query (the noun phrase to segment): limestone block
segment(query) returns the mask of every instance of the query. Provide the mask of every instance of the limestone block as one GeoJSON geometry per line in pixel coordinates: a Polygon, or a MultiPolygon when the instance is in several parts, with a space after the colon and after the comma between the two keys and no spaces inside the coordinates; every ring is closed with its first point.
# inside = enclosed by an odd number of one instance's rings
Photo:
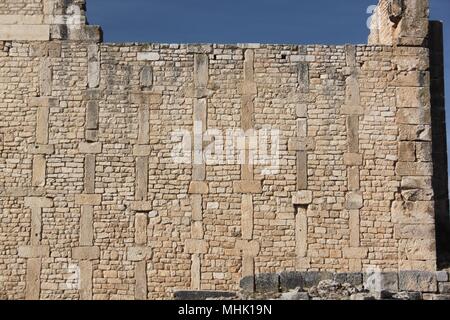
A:
{"type": "Polygon", "coordinates": [[[250,194],[243,194],[242,196],[241,213],[241,220],[242,238],[247,240],[251,240],[253,237],[253,216],[254,212],[253,203],[253,196],[250,194]]]}
{"type": "Polygon", "coordinates": [[[103,95],[103,91],[101,89],[95,88],[87,88],[83,93],[83,101],[101,100],[103,95]]]}
{"type": "Polygon", "coordinates": [[[22,258],[48,258],[50,255],[50,250],[49,246],[22,246],[18,248],[18,256],[22,258]]]}
{"type": "Polygon", "coordinates": [[[430,89],[423,87],[398,87],[397,90],[397,108],[410,108],[427,109],[431,107],[431,100],[430,89]]]}
{"type": "Polygon", "coordinates": [[[189,44],[187,47],[187,53],[191,53],[202,54],[211,53],[213,49],[213,46],[209,44],[189,44]]]}
{"type": "Polygon", "coordinates": [[[257,194],[262,192],[262,186],[261,181],[251,180],[242,180],[240,181],[234,181],[233,184],[233,192],[236,193],[244,193],[257,194]]]}
{"type": "Polygon", "coordinates": [[[93,194],[95,191],[95,180],[96,160],[96,156],[92,154],[87,154],[85,155],[84,168],[84,192],[88,194],[93,194]]]}
{"type": "Polygon", "coordinates": [[[416,151],[417,161],[422,162],[431,162],[433,161],[432,156],[432,146],[431,142],[416,142],[416,151]]]}
{"type": "Polygon", "coordinates": [[[151,152],[151,146],[149,145],[135,145],[133,148],[133,156],[140,157],[145,157],[150,156],[151,152]]]}
{"type": "Polygon", "coordinates": [[[394,223],[413,224],[434,224],[434,206],[432,201],[416,201],[412,202],[394,201],[392,205],[391,213],[392,215],[392,220],[394,223]]]}
{"type": "Polygon", "coordinates": [[[32,182],[32,186],[38,186],[42,187],[45,186],[46,172],[46,160],[44,155],[35,155],[33,158],[33,165],[32,182]]]}
{"type": "Polygon", "coordinates": [[[204,238],[204,230],[202,221],[192,221],[191,228],[191,237],[194,239],[200,239],[200,240],[204,238]]]}
{"type": "Polygon", "coordinates": [[[296,120],[297,122],[297,137],[302,138],[307,137],[307,119],[300,118],[296,120]]]}
{"type": "Polygon", "coordinates": [[[310,79],[309,78],[309,64],[305,62],[300,62],[297,67],[298,75],[298,79],[299,89],[303,92],[305,92],[309,90],[310,79]]]}
{"type": "Polygon", "coordinates": [[[37,107],[48,108],[57,107],[59,103],[59,101],[57,98],[51,97],[30,97],[28,100],[28,105],[33,107],[37,107]]]}
{"type": "Polygon", "coordinates": [[[147,283],[147,262],[145,261],[140,261],[136,263],[135,274],[135,282],[136,280],[135,289],[135,296],[136,300],[147,300],[147,292],[148,288],[147,283]]]}
{"type": "Polygon", "coordinates": [[[98,102],[94,100],[92,101],[88,101],[86,107],[86,129],[98,130],[99,117],[98,102]]]}
{"type": "Polygon", "coordinates": [[[127,250],[127,260],[132,261],[136,262],[141,261],[148,260],[152,258],[152,250],[151,248],[142,246],[143,247],[129,247],[127,250]]]}
{"type": "Polygon", "coordinates": [[[364,205],[363,196],[361,192],[348,192],[346,195],[346,205],[345,203],[346,209],[361,209],[364,205]]]}
{"type": "Polygon", "coordinates": [[[208,55],[206,54],[195,54],[194,57],[194,79],[195,87],[199,88],[202,87],[207,87],[209,79],[209,62],[208,55]]]}
{"type": "Polygon", "coordinates": [[[100,255],[100,251],[99,247],[76,247],[72,249],[72,258],[78,260],[94,260],[99,259],[100,255]]]}
{"type": "Polygon", "coordinates": [[[150,140],[150,111],[148,106],[146,105],[139,105],[138,114],[139,131],[138,132],[138,144],[144,145],[148,145],[150,140]]]}
{"type": "Polygon", "coordinates": [[[209,190],[209,188],[207,182],[199,181],[191,181],[188,192],[190,194],[208,194],[209,190]]]}
{"type": "Polygon", "coordinates": [[[348,166],[361,166],[363,163],[363,159],[362,154],[356,153],[345,153],[344,156],[344,164],[348,166]]]}
{"type": "Polygon", "coordinates": [[[414,162],[416,159],[416,147],[415,142],[410,142],[404,141],[399,143],[399,147],[398,156],[399,161],[410,162],[414,162]]]}
{"type": "Polygon", "coordinates": [[[432,134],[431,131],[431,126],[429,125],[399,125],[399,139],[402,141],[431,141],[432,134]]]}
{"type": "Polygon", "coordinates": [[[397,74],[397,75],[393,83],[398,87],[425,87],[429,85],[430,81],[430,75],[428,71],[402,71],[397,74]]]}
{"type": "Polygon", "coordinates": [[[88,205],[97,206],[101,205],[102,199],[102,195],[100,194],[79,194],[75,195],[75,204],[78,205],[88,205]]]}
{"type": "Polygon", "coordinates": [[[153,85],[153,68],[150,66],[145,66],[141,69],[140,76],[140,84],[142,88],[151,88],[153,85]]]}
{"type": "Polygon", "coordinates": [[[307,116],[308,110],[308,106],[305,104],[298,104],[296,107],[296,114],[297,118],[307,118],[308,114],[307,116]]]}
{"type": "Polygon", "coordinates": [[[156,61],[160,60],[160,54],[157,52],[139,52],[137,55],[137,60],[140,61],[156,61]]]}
{"type": "Polygon", "coordinates": [[[148,157],[137,157],[136,160],[136,176],[135,195],[135,199],[139,201],[143,200],[147,200],[148,196],[148,169],[149,166],[148,161],[148,157]]]}
{"type": "Polygon", "coordinates": [[[349,115],[346,120],[347,134],[348,152],[353,153],[359,153],[359,116],[355,115],[349,115]]]}
{"type": "Polygon", "coordinates": [[[49,208],[53,207],[53,201],[51,198],[39,197],[26,197],[24,203],[25,207],[36,208],[49,208]]]}
{"type": "Polygon", "coordinates": [[[307,210],[304,208],[299,208],[297,213],[295,217],[295,246],[296,244],[295,252],[297,258],[306,258],[307,254],[308,244],[308,227],[307,210]]]}
{"type": "Polygon", "coordinates": [[[50,59],[46,58],[40,62],[39,76],[40,90],[40,95],[43,96],[50,96],[52,95],[53,73],[53,68],[52,68],[50,59]]]}
{"type": "Polygon", "coordinates": [[[312,191],[306,190],[301,190],[303,191],[294,192],[292,195],[292,201],[293,205],[306,205],[311,204],[313,200],[313,196],[312,191]]]}
{"type": "Polygon", "coordinates": [[[365,108],[359,105],[343,105],[341,108],[341,114],[344,115],[364,115],[365,113],[365,108]]]}
{"type": "Polygon", "coordinates": [[[98,130],[92,130],[89,129],[85,130],[85,137],[86,141],[91,143],[93,142],[97,142],[98,140],[98,130]]]}
{"type": "Polygon", "coordinates": [[[254,240],[250,241],[241,239],[236,240],[236,245],[235,247],[238,252],[236,253],[238,254],[243,253],[243,255],[250,257],[257,257],[260,251],[260,244],[258,241],[254,240]]]}
{"type": "Polygon", "coordinates": [[[96,88],[99,86],[100,82],[100,54],[99,45],[97,44],[88,45],[88,87],[91,88],[96,88]]]}
{"type": "Polygon", "coordinates": [[[50,29],[49,25],[38,25],[0,25],[0,40],[5,41],[48,41],[50,38],[50,29]]]}
{"type": "Polygon", "coordinates": [[[36,120],[36,144],[43,145],[47,145],[49,141],[48,142],[49,136],[48,137],[49,117],[49,107],[40,107],[37,109],[36,120]]]}
{"type": "Polygon", "coordinates": [[[51,155],[54,153],[55,149],[54,150],[54,145],[41,145],[35,144],[37,145],[30,145],[28,151],[30,154],[37,155],[51,155]]]}
{"type": "Polygon", "coordinates": [[[350,239],[350,246],[353,247],[359,247],[360,245],[360,214],[359,210],[349,210],[349,219],[350,239]]]}
{"type": "Polygon", "coordinates": [[[396,120],[397,124],[423,125],[431,125],[431,113],[429,108],[424,109],[414,108],[402,108],[397,110],[397,115],[396,120]]]}
{"type": "Polygon", "coordinates": [[[40,279],[41,269],[41,258],[30,258],[27,262],[26,280],[25,297],[26,300],[39,300],[40,296],[40,287],[41,283],[40,279]]]}
{"type": "Polygon", "coordinates": [[[288,150],[291,151],[314,151],[316,146],[315,139],[313,138],[303,138],[297,137],[299,138],[292,138],[288,140],[288,150]]]}
{"type": "Polygon", "coordinates": [[[203,206],[202,195],[198,194],[192,194],[191,196],[192,216],[192,220],[195,221],[202,221],[203,219],[203,206]]]}
{"type": "Polygon", "coordinates": [[[141,212],[149,212],[153,210],[153,206],[151,201],[135,201],[131,203],[131,209],[132,211],[141,212]]]}
{"type": "Polygon", "coordinates": [[[42,15],[37,14],[33,15],[19,15],[15,14],[13,15],[1,15],[0,18],[0,25],[39,25],[44,23],[44,16],[42,15]]]}
{"type": "Polygon", "coordinates": [[[433,239],[400,239],[398,243],[399,243],[399,260],[436,260],[436,254],[435,256],[436,248],[436,241],[433,239]]]}
{"type": "Polygon", "coordinates": [[[80,273],[79,288],[80,300],[92,300],[92,291],[93,273],[93,269],[92,262],[83,260],[79,261],[80,273]]]}
{"type": "Polygon", "coordinates": [[[191,258],[191,289],[196,290],[200,290],[201,288],[201,261],[199,255],[200,254],[193,254],[191,258]]]}
{"type": "Polygon", "coordinates": [[[148,91],[141,91],[137,92],[131,92],[129,97],[130,99],[130,103],[138,105],[147,105],[145,106],[160,105],[162,102],[162,97],[161,93],[152,92],[148,91]]]}
{"type": "Polygon", "coordinates": [[[435,239],[436,236],[434,224],[397,224],[394,228],[394,237],[397,239],[435,239]]]}
{"type": "Polygon", "coordinates": [[[399,270],[402,271],[418,270],[431,272],[435,271],[437,267],[436,263],[436,259],[429,259],[425,261],[415,260],[400,260],[398,264],[399,266],[399,270]]]}
{"type": "Polygon", "coordinates": [[[398,272],[367,272],[363,274],[364,280],[364,288],[372,292],[376,292],[380,293],[384,291],[394,292],[398,292],[399,287],[398,272]]]}
{"type": "Polygon", "coordinates": [[[431,272],[419,271],[400,271],[399,274],[399,291],[407,291],[411,292],[415,291],[422,292],[436,292],[438,288],[437,283],[436,277],[435,273],[431,272]]]}
{"type": "Polygon", "coordinates": [[[348,181],[348,187],[349,191],[358,191],[360,188],[360,171],[359,167],[350,167],[347,169],[348,181]]]}
{"type": "Polygon", "coordinates": [[[303,151],[298,151],[297,154],[296,164],[297,170],[297,190],[302,190],[307,189],[308,185],[308,169],[307,165],[308,159],[307,152],[303,151]]]}
{"type": "Polygon", "coordinates": [[[147,225],[148,223],[147,214],[143,213],[137,213],[135,217],[135,243],[138,245],[143,245],[147,243],[147,225]]]}
{"type": "Polygon", "coordinates": [[[368,253],[368,249],[367,248],[359,247],[350,247],[348,248],[344,248],[343,251],[343,257],[346,258],[364,259],[367,258],[368,253]]]}
{"type": "Polygon", "coordinates": [[[80,228],[80,234],[79,236],[80,246],[92,246],[94,238],[94,210],[93,206],[89,205],[84,205],[81,207],[80,228]]]}
{"type": "Polygon", "coordinates": [[[98,142],[92,143],[80,142],[79,145],[78,152],[84,154],[100,154],[102,151],[102,143],[98,142]]]}
{"type": "Polygon", "coordinates": [[[195,239],[187,239],[185,242],[185,253],[192,254],[204,254],[208,252],[208,245],[207,241],[203,240],[195,239]]]}
{"type": "Polygon", "coordinates": [[[433,172],[433,164],[428,162],[398,162],[396,167],[396,171],[397,175],[402,176],[432,176],[433,172]]]}

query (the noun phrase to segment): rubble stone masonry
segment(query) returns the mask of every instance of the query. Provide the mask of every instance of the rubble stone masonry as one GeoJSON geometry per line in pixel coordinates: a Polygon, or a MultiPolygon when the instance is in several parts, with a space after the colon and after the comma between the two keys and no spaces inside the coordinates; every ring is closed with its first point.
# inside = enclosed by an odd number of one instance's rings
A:
{"type": "MultiPolygon", "coordinates": [[[[295,271],[362,272],[436,271],[438,262],[436,229],[448,238],[444,225],[448,218],[447,161],[445,138],[442,62],[439,57],[442,40],[439,23],[428,24],[428,0],[380,0],[368,45],[285,45],[241,44],[237,45],[125,44],[103,44],[99,27],[86,25],[84,0],[3,0],[0,4],[0,299],[143,299],[172,298],[177,290],[238,291],[241,278],[250,277],[250,288],[255,288],[256,275],[295,271]],[[200,142],[191,156],[193,161],[178,164],[172,157],[173,149],[180,142],[172,140],[172,132],[182,129],[195,135],[207,133],[209,129],[257,130],[267,126],[280,131],[278,169],[267,173],[263,165],[248,163],[209,164],[195,161],[208,144],[200,142]]],[[[240,150],[247,155],[256,148],[247,139],[240,150]]]]}

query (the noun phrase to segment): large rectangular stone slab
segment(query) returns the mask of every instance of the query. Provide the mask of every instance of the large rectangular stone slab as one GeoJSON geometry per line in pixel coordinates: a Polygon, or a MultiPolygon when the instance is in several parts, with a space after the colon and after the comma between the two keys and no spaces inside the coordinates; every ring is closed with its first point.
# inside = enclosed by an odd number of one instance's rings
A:
{"type": "Polygon", "coordinates": [[[138,247],[129,247],[127,250],[127,259],[130,261],[134,261],[136,262],[151,259],[153,252],[152,254],[152,250],[150,247],[140,246],[138,247]]]}
{"type": "Polygon", "coordinates": [[[75,204],[78,205],[86,205],[97,206],[101,205],[102,197],[102,195],[100,194],[79,194],[75,195],[75,204]]]}
{"type": "Polygon", "coordinates": [[[50,250],[49,246],[22,246],[18,248],[18,256],[22,258],[46,258],[50,256],[50,250]]]}
{"type": "Polygon", "coordinates": [[[100,251],[99,247],[76,247],[72,249],[72,257],[73,259],[82,260],[94,260],[99,259],[100,255],[100,251]]]}
{"type": "Polygon", "coordinates": [[[399,291],[416,291],[425,293],[426,292],[436,292],[438,288],[435,273],[431,272],[417,271],[400,271],[399,274],[399,291]]]}
{"type": "Polygon", "coordinates": [[[233,187],[234,193],[242,193],[257,194],[262,192],[262,186],[261,181],[251,180],[243,180],[241,181],[234,181],[233,183],[233,187]]]}
{"type": "Polygon", "coordinates": [[[20,41],[48,41],[50,37],[50,25],[0,25],[0,40],[5,41],[9,41],[13,40],[20,41]]]}

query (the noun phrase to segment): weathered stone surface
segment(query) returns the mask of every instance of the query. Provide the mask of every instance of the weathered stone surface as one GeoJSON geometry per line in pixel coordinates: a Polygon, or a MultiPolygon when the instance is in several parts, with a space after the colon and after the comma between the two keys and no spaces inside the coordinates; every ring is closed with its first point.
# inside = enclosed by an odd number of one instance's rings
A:
{"type": "Polygon", "coordinates": [[[153,206],[151,202],[149,201],[135,201],[131,203],[131,210],[139,212],[149,212],[153,210],[153,206]]]}
{"type": "Polygon", "coordinates": [[[233,184],[233,189],[234,193],[248,193],[253,194],[260,193],[262,192],[262,188],[261,181],[251,180],[244,180],[240,181],[234,181],[233,184]]]}
{"type": "Polygon", "coordinates": [[[437,271],[436,274],[436,280],[439,282],[448,282],[449,280],[449,275],[447,271],[437,271]]]}
{"type": "Polygon", "coordinates": [[[236,297],[236,293],[235,292],[221,291],[201,291],[193,290],[189,291],[183,290],[185,291],[175,291],[174,296],[176,301],[177,300],[187,300],[194,301],[192,300],[199,301],[203,300],[220,299],[228,299],[236,297]]]}
{"type": "Polygon", "coordinates": [[[392,220],[394,223],[413,224],[426,223],[430,224],[434,223],[433,208],[433,202],[429,201],[417,201],[413,202],[407,201],[394,201],[391,208],[392,220]]]}
{"type": "Polygon", "coordinates": [[[439,283],[439,292],[445,294],[450,294],[450,283],[439,283]]]}
{"type": "Polygon", "coordinates": [[[296,137],[298,138],[289,139],[288,144],[288,150],[291,151],[312,151],[316,148],[316,144],[314,138],[306,138],[296,137]]]}
{"type": "Polygon", "coordinates": [[[88,101],[86,107],[86,129],[91,129],[95,130],[98,129],[99,117],[99,113],[98,102],[96,101],[88,101]]]}
{"type": "Polygon", "coordinates": [[[152,250],[150,247],[146,247],[142,246],[143,247],[129,247],[127,250],[127,259],[130,261],[141,261],[151,259],[152,255],[152,250]]]}
{"type": "Polygon", "coordinates": [[[280,287],[282,291],[286,291],[297,288],[302,289],[304,285],[303,273],[299,272],[281,272],[279,275],[280,287]]]}
{"type": "Polygon", "coordinates": [[[208,184],[206,182],[198,181],[191,181],[190,185],[189,186],[189,194],[208,194],[209,190],[208,184]]]}
{"type": "Polygon", "coordinates": [[[187,239],[185,242],[185,252],[191,254],[204,254],[208,252],[208,244],[205,240],[191,239],[187,239]]]}
{"type": "Polygon", "coordinates": [[[300,191],[298,191],[293,193],[292,196],[292,201],[293,205],[307,205],[312,203],[313,199],[313,195],[312,191],[304,190],[300,191]]]}
{"type": "Polygon", "coordinates": [[[18,248],[18,256],[24,258],[45,258],[49,257],[50,253],[50,249],[49,246],[23,246],[18,248]]]}
{"type": "Polygon", "coordinates": [[[0,25],[0,40],[5,41],[13,40],[20,41],[48,41],[50,37],[50,25],[0,25]]]}
{"type": "Polygon", "coordinates": [[[81,142],[80,144],[79,142],[79,147],[78,149],[79,153],[90,154],[100,154],[102,151],[102,143],[98,142],[93,143],[89,143],[81,142]]]}
{"type": "Polygon", "coordinates": [[[156,61],[160,59],[160,54],[157,52],[139,52],[137,55],[137,60],[140,61],[156,61]]]}
{"type": "Polygon", "coordinates": [[[35,155],[52,155],[54,152],[54,146],[52,145],[30,145],[28,151],[29,153],[35,155]]]}
{"type": "Polygon", "coordinates": [[[409,291],[432,292],[437,292],[437,283],[435,274],[430,272],[410,271],[403,271],[399,273],[399,290],[404,291],[409,291]]]}
{"type": "Polygon", "coordinates": [[[354,153],[345,153],[344,156],[344,164],[350,166],[359,166],[363,164],[362,154],[354,153]]]}
{"type": "Polygon", "coordinates": [[[359,247],[352,247],[348,248],[344,248],[343,250],[343,254],[344,258],[351,258],[362,259],[366,258],[368,254],[368,250],[367,248],[359,247]]]}
{"type": "Polygon", "coordinates": [[[270,273],[266,274],[257,274],[255,277],[255,284],[256,292],[277,292],[279,291],[280,281],[278,274],[274,273],[270,273]]]}
{"type": "Polygon", "coordinates": [[[349,209],[360,209],[362,208],[364,204],[363,197],[362,193],[358,192],[348,192],[346,196],[346,208],[349,209]]]}
{"type": "Polygon", "coordinates": [[[394,227],[394,235],[396,239],[435,239],[436,235],[435,232],[435,228],[434,224],[399,224],[394,227]]]}
{"type": "Polygon", "coordinates": [[[86,205],[97,206],[101,205],[102,199],[102,195],[100,194],[77,194],[79,195],[75,195],[75,204],[78,205],[86,205]]]}
{"type": "Polygon", "coordinates": [[[76,247],[72,249],[72,255],[73,259],[82,260],[94,260],[99,259],[100,255],[100,251],[99,247],[76,247]]]}
{"type": "Polygon", "coordinates": [[[133,156],[139,157],[143,157],[150,156],[151,152],[151,146],[149,145],[135,145],[133,148],[133,156]]]}
{"type": "Polygon", "coordinates": [[[384,291],[393,292],[398,292],[399,287],[399,283],[398,274],[394,272],[369,272],[364,274],[364,288],[372,292],[376,292],[380,293],[384,291]]]}
{"type": "Polygon", "coordinates": [[[436,253],[435,249],[436,247],[436,243],[434,239],[400,239],[399,242],[399,257],[403,260],[418,260],[427,261],[436,259],[436,253]]]}

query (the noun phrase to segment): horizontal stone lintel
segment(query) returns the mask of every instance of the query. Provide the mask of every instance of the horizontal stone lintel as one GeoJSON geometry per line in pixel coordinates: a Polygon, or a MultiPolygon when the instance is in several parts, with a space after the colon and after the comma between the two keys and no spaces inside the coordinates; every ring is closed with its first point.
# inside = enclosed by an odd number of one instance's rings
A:
{"type": "Polygon", "coordinates": [[[306,205],[311,204],[313,199],[313,195],[312,191],[306,190],[301,190],[303,191],[298,191],[293,193],[292,196],[292,201],[293,205],[306,205]]]}
{"type": "Polygon", "coordinates": [[[133,156],[139,157],[143,157],[150,156],[151,150],[151,146],[149,145],[135,145],[133,148],[133,156]]]}
{"type": "Polygon", "coordinates": [[[185,94],[186,94],[186,97],[191,98],[198,98],[196,99],[206,98],[212,96],[214,93],[214,91],[210,89],[203,87],[197,88],[193,86],[189,86],[191,87],[188,87],[185,94]]]}
{"type": "Polygon", "coordinates": [[[44,208],[49,208],[53,207],[53,199],[44,197],[26,197],[24,203],[25,207],[29,207],[44,208]]]}
{"type": "Polygon", "coordinates": [[[15,25],[8,24],[0,25],[0,40],[7,41],[50,41],[50,26],[41,24],[20,25],[14,24],[15,25]]]}
{"type": "Polygon", "coordinates": [[[158,105],[162,104],[162,95],[161,93],[151,92],[134,92],[130,93],[130,101],[132,104],[141,105],[158,105]]]}
{"type": "Polygon", "coordinates": [[[49,155],[54,154],[55,150],[54,145],[41,145],[37,144],[35,145],[31,145],[28,150],[29,154],[38,155],[49,155]]]}
{"type": "Polygon", "coordinates": [[[152,211],[152,203],[149,201],[136,201],[131,203],[131,210],[138,212],[148,212],[152,211]]]}
{"type": "Polygon", "coordinates": [[[28,100],[28,105],[32,107],[55,107],[58,105],[59,101],[59,99],[52,97],[30,97],[28,100]]]}
{"type": "Polygon", "coordinates": [[[44,15],[40,15],[36,14],[34,15],[0,15],[0,25],[40,25],[44,23],[44,15]]]}
{"type": "Polygon", "coordinates": [[[22,258],[45,258],[50,256],[50,250],[49,246],[22,246],[18,248],[18,256],[22,258]]]}
{"type": "Polygon", "coordinates": [[[233,184],[233,189],[234,193],[241,193],[246,194],[244,193],[257,194],[262,193],[262,182],[257,180],[243,180],[239,181],[234,181],[233,184]]]}
{"type": "Polygon", "coordinates": [[[209,188],[207,182],[201,181],[191,181],[188,192],[190,194],[208,194],[209,192],[209,188]]]}
{"type": "Polygon", "coordinates": [[[238,252],[239,255],[241,251],[245,256],[256,257],[260,252],[260,244],[259,242],[255,240],[250,240],[252,241],[239,239],[236,241],[236,245],[235,247],[238,252]]]}
{"type": "Polygon", "coordinates": [[[397,175],[402,176],[432,176],[433,174],[433,164],[430,162],[398,162],[396,167],[396,171],[397,175]]]}
{"type": "Polygon", "coordinates": [[[151,259],[152,257],[152,249],[148,247],[140,246],[138,247],[129,247],[127,250],[127,259],[130,261],[137,262],[151,259]]]}
{"type": "Polygon", "coordinates": [[[157,52],[138,52],[137,55],[137,60],[140,61],[158,61],[160,58],[160,54],[157,52]]]}
{"type": "Polygon", "coordinates": [[[315,139],[313,138],[292,138],[288,140],[288,151],[314,151],[316,147],[315,139]]]}
{"type": "Polygon", "coordinates": [[[72,249],[72,257],[73,259],[82,260],[92,260],[99,259],[100,257],[100,248],[98,247],[93,246],[91,247],[77,247],[72,249]]]}
{"type": "Polygon", "coordinates": [[[435,239],[436,236],[434,224],[398,224],[394,226],[394,238],[397,239],[435,239]]]}
{"type": "Polygon", "coordinates": [[[343,249],[343,254],[344,258],[357,259],[362,259],[367,258],[368,254],[368,248],[358,247],[349,247],[343,249]]]}
{"type": "Polygon", "coordinates": [[[103,91],[101,89],[97,89],[93,88],[95,89],[87,89],[83,94],[83,99],[84,101],[101,100],[103,95],[103,91]]]}
{"type": "Polygon", "coordinates": [[[213,46],[209,44],[189,44],[187,48],[187,53],[192,54],[207,54],[212,52],[213,50],[213,46]]]}
{"type": "Polygon", "coordinates": [[[102,143],[98,142],[90,143],[85,142],[81,142],[80,144],[79,142],[79,147],[78,149],[79,153],[86,154],[100,154],[102,151],[102,143]]]}
{"type": "Polygon", "coordinates": [[[348,166],[359,166],[363,164],[363,159],[362,154],[356,153],[345,153],[344,156],[344,164],[348,166]]]}
{"type": "Polygon", "coordinates": [[[203,240],[193,239],[187,239],[185,242],[185,253],[192,254],[204,254],[208,252],[208,246],[209,248],[207,241],[203,240]]]}
{"type": "Polygon", "coordinates": [[[101,205],[102,199],[102,195],[100,194],[79,194],[75,195],[75,204],[78,205],[88,205],[97,206],[101,205]]]}
{"type": "Polygon", "coordinates": [[[341,114],[344,115],[364,115],[365,111],[365,108],[359,105],[343,105],[341,108],[341,114]]]}

